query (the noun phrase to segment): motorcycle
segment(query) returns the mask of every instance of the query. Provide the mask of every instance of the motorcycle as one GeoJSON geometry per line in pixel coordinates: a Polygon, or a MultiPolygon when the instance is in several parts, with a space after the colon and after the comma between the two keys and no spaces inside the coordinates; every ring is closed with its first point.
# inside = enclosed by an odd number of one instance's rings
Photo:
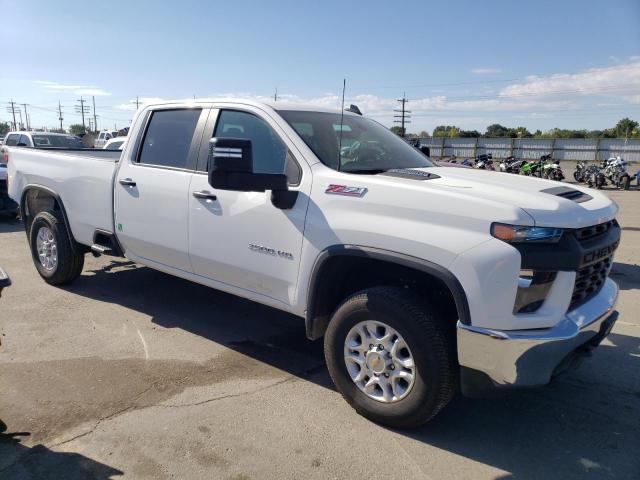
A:
{"type": "Polygon", "coordinates": [[[559,160],[551,160],[551,156],[548,156],[545,162],[542,167],[542,173],[544,178],[557,181],[562,181],[565,177],[563,172],[560,166],[559,160]]]}
{"type": "Polygon", "coordinates": [[[492,154],[481,154],[476,158],[475,163],[475,168],[480,169],[491,170],[495,170],[493,165],[492,154]]]}
{"type": "Polygon", "coordinates": [[[585,173],[587,168],[587,162],[585,161],[578,161],[575,171],[573,172],[573,176],[576,182],[578,183],[582,183],[586,181],[585,177],[585,173]]]}
{"type": "Polygon", "coordinates": [[[548,155],[543,155],[539,160],[531,162],[525,161],[522,165],[520,170],[520,174],[531,176],[536,176],[542,179],[542,168],[546,160],[551,157],[548,155]]]}
{"type": "Polygon", "coordinates": [[[509,156],[502,160],[499,166],[500,172],[512,173],[516,174],[519,173],[522,166],[525,161],[522,159],[518,160],[513,156],[509,156]]]}
{"type": "Polygon", "coordinates": [[[602,189],[606,182],[605,176],[597,165],[590,165],[585,168],[584,177],[585,181],[589,187],[593,188],[602,189]]]}
{"type": "Polygon", "coordinates": [[[627,162],[619,156],[615,157],[611,157],[604,163],[603,176],[619,189],[629,190],[631,178],[627,170],[627,162]]]}
{"type": "Polygon", "coordinates": [[[473,164],[470,159],[467,158],[461,162],[461,166],[462,165],[469,167],[473,167],[473,164]]]}

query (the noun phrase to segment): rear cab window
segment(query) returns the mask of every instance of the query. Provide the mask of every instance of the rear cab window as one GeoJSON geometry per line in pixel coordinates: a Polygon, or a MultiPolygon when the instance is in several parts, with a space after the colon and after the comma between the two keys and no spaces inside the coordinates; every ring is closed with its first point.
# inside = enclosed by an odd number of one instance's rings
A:
{"type": "Polygon", "coordinates": [[[182,109],[158,110],[152,112],[143,137],[136,160],[138,164],[160,167],[182,169],[189,169],[189,154],[196,132],[196,128],[202,112],[202,108],[186,108],[182,109]]]}

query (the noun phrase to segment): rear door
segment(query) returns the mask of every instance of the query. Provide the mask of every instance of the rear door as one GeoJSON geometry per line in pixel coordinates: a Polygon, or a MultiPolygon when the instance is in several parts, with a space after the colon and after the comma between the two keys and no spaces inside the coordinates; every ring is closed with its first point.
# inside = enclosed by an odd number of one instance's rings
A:
{"type": "Polygon", "coordinates": [[[188,250],[188,224],[189,186],[196,164],[199,145],[209,109],[185,106],[158,109],[149,112],[144,120],[145,124],[131,150],[127,149],[115,179],[115,221],[118,237],[128,256],[144,263],[151,263],[191,272],[188,250]]]}

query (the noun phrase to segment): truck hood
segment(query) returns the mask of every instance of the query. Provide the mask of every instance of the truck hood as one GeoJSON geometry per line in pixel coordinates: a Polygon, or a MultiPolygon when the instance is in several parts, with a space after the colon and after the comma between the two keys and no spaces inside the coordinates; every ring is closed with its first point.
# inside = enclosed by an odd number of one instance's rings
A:
{"type": "Polygon", "coordinates": [[[390,182],[401,184],[416,183],[447,189],[454,189],[468,198],[471,206],[475,198],[520,208],[527,212],[533,219],[536,225],[542,226],[578,228],[604,222],[615,217],[619,206],[600,191],[578,185],[518,175],[485,170],[441,167],[432,167],[423,169],[407,170],[403,172],[419,171],[436,175],[440,178],[425,179],[419,175],[394,175],[391,171],[380,175],[388,178],[390,182]]]}

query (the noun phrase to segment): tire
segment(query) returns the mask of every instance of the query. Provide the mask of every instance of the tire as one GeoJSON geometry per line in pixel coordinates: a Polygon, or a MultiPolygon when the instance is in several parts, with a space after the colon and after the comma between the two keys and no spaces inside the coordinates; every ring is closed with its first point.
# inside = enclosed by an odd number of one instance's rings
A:
{"type": "Polygon", "coordinates": [[[348,403],[360,414],[377,423],[395,428],[415,428],[430,420],[446,406],[453,397],[458,379],[457,356],[455,350],[455,334],[452,322],[448,322],[432,307],[421,302],[417,296],[408,290],[394,287],[375,287],[356,293],[343,302],[334,313],[325,334],[324,349],[327,366],[333,382],[348,403]],[[388,403],[379,401],[364,393],[349,374],[345,353],[345,342],[355,326],[364,321],[382,322],[397,332],[406,343],[415,365],[413,383],[404,395],[388,403]]]}
{"type": "Polygon", "coordinates": [[[46,282],[52,285],[61,285],[71,282],[80,276],[84,265],[84,253],[76,245],[72,245],[72,240],[62,217],[58,211],[51,212],[40,212],[34,218],[31,224],[29,235],[30,245],[34,264],[40,275],[46,282]],[[38,250],[38,236],[41,231],[45,233],[47,228],[55,243],[55,261],[50,264],[48,269],[41,261],[38,250]]]}
{"type": "Polygon", "coordinates": [[[581,183],[581,177],[578,171],[574,171],[573,174],[574,179],[577,183],[581,183]]]}
{"type": "Polygon", "coordinates": [[[623,190],[629,190],[631,182],[631,179],[629,175],[625,175],[621,178],[620,185],[623,190]]]}

